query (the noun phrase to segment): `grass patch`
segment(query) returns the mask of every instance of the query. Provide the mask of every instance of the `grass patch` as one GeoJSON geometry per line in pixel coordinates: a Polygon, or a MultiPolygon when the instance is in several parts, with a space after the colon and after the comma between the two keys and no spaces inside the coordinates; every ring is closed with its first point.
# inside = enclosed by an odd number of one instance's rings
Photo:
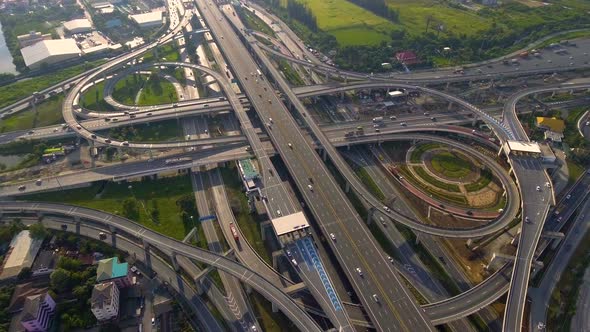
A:
{"type": "Polygon", "coordinates": [[[13,104],[19,100],[29,96],[34,92],[43,90],[62,81],[75,76],[83,72],[96,67],[105,62],[103,59],[85,64],[81,64],[43,75],[37,76],[30,79],[26,79],[0,87],[0,108],[13,104]]]}
{"type": "Polygon", "coordinates": [[[381,190],[377,185],[375,182],[364,168],[356,168],[355,171],[356,174],[369,190],[375,197],[382,201],[385,199],[385,196],[381,190]]]}
{"type": "Polygon", "coordinates": [[[258,293],[254,291],[249,296],[252,306],[252,307],[258,321],[263,331],[272,332],[279,332],[290,331],[294,332],[298,330],[288,318],[281,312],[273,313],[271,303],[258,293]]]}
{"type": "Polygon", "coordinates": [[[15,114],[4,119],[2,121],[0,132],[5,132],[30,129],[38,127],[53,125],[63,123],[62,108],[64,97],[63,95],[57,95],[47,99],[40,104],[36,106],[36,112],[31,108],[15,114]]]}
{"type": "Polygon", "coordinates": [[[282,59],[278,61],[278,63],[279,69],[282,71],[289,83],[296,86],[300,86],[305,84],[301,77],[299,75],[287,61],[283,59],[282,59]]]}
{"type": "Polygon", "coordinates": [[[569,173],[568,184],[572,184],[581,176],[582,176],[585,171],[584,167],[583,167],[577,163],[571,160],[567,160],[567,165],[569,173]]]}
{"type": "Polygon", "coordinates": [[[298,0],[309,8],[317,18],[317,23],[319,28],[334,36],[337,40],[340,46],[359,45],[377,45],[383,41],[390,41],[389,33],[394,29],[395,25],[391,22],[368,11],[352,3],[345,0],[328,0],[324,1],[310,0],[298,0]]]}
{"type": "Polygon", "coordinates": [[[412,166],[414,171],[424,180],[436,187],[450,192],[455,192],[459,193],[460,189],[457,185],[444,182],[441,181],[433,177],[421,166],[412,166]]]}
{"type": "Polygon", "coordinates": [[[146,180],[139,182],[123,182],[119,184],[111,182],[102,182],[94,183],[89,187],[76,189],[64,190],[57,195],[49,195],[45,193],[23,196],[22,199],[36,201],[46,201],[71,204],[96,209],[115,214],[123,215],[123,201],[128,198],[136,198],[138,202],[138,218],[134,220],[148,228],[179,240],[183,240],[185,236],[195,225],[191,224],[189,215],[193,215],[196,224],[198,217],[192,192],[192,185],[188,175],[163,178],[155,180],[146,180]],[[188,210],[185,218],[178,202],[184,200],[193,206],[188,210]],[[159,217],[154,220],[152,216],[152,210],[159,210],[159,217]],[[127,188],[131,185],[132,189],[127,188]]]}
{"type": "Polygon", "coordinates": [[[245,9],[239,8],[239,10],[235,10],[246,27],[247,28],[253,30],[258,31],[272,37],[276,37],[274,32],[264,21],[259,18],[253,13],[245,9]]]}
{"type": "MultiPolygon", "coordinates": [[[[131,126],[118,127],[110,129],[108,132],[108,138],[109,137],[124,141],[145,142],[172,141],[182,140],[183,136],[182,126],[179,125],[177,119],[171,119],[152,123],[148,123],[131,126]]],[[[103,134],[107,133],[106,131],[97,132],[103,134]]]]}
{"type": "Polygon", "coordinates": [[[262,239],[260,228],[260,220],[257,220],[253,215],[249,213],[249,208],[247,198],[243,191],[242,184],[238,176],[237,169],[234,162],[230,167],[219,168],[221,173],[231,207],[241,231],[249,243],[261,258],[272,266],[272,258],[271,253],[266,247],[262,239]]]}
{"type": "Polygon", "coordinates": [[[439,151],[432,156],[431,163],[435,171],[447,177],[455,179],[460,179],[470,174],[471,172],[471,163],[460,156],[447,151],[439,151]]]}
{"type": "Polygon", "coordinates": [[[160,61],[175,62],[180,61],[180,55],[176,46],[175,43],[168,43],[167,45],[161,46],[157,48],[157,53],[158,57],[157,59],[155,55],[156,51],[152,50],[144,55],[144,62],[155,62],[160,61]]]}
{"type": "Polygon", "coordinates": [[[568,40],[589,37],[590,35],[590,30],[585,30],[583,31],[568,32],[566,33],[560,34],[559,36],[553,37],[547,40],[540,44],[537,48],[543,48],[553,43],[557,43],[564,40],[568,40]]]}
{"type": "Polygon", "coordinates": [[[418,180],[409,171],[405,165],[403,165],[398,168],[403,175],[403,176],[414,185],[420,188],[425,192],[439,199],[454,203],[463,206],[467,206],[467,202],[465,198],[461,196],[452,195],[448,194],[444,194],[438,191],[418,180]]]}
{"type": "Polygon", "coordinates": [[[477,180],[477,181],[467,184],[464,185],[465,189],[469,192],[473,192],[478,191],[488,186],[491,181],[492,181],[493,175],[489,170],[482,170],[480,174],[480,176],[477,180]]]}
{"type": "Polygon", "coordinates": [[[431,143],[426,143],[424,144],[420,144],[416,146],[412,152],[410,157],[410,161],[413,163],[421,163],[421,158],[423,153],[429,150],[442,147],[442,145],[441,144],[431,143]]]}
{"type": "Polygon", "coordinates": [[[576,305],[580,288],[585,271],[590,265],[590,233],[588,231],[573,254],[558,283],[553,291],[549,305],[547,317],[547,331],[570,331],[571,319],[576,313],[576,305]]]}
{"type": "Polygon", "coordinates": [[[80,100],[80,105],[84,108],[97,111],[114,111],[113,107],[106,102],[103,95],[105,82],[103,81],[93,85],[89,88],[81,95],[80,100]]]}

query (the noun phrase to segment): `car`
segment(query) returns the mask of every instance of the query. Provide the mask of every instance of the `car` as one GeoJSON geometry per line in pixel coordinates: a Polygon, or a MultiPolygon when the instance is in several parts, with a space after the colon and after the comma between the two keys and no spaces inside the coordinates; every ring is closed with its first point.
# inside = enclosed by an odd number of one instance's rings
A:
{"type": "Polygon", "coordinates": [[[42,179],[38,179],[37,181],[36,179],[36,185],[38,186],[42,185],[42,179]]]}
{"type": "Polygon", "coordinates": [[[406,122],[403,122],[399,124],[402,126],[407,126],[406,122]]]}
{"type": "Polygon", "coordinates": [[[526,223],[530,223],[531,222],[529,217],[527,216],[525,216],[525,221],[526,223]]]}
{"type": "Polygon", "coordinates": [[[124,146],[129,146],[129,142],[128,141],[124,141],[119,145],[124,146]]]}
{"type": "Polygon", "coordinates": [[[313,192],[313,186],[312,185],[308,185],[308,189],[313,192]]]}
{"type": "Polygon", "coordinates": [[[570,199],[571,198],[571,194],[569,194],[566,196],[566,200],[570,199]]]}
{"type": "Polygon", "coordinates": [[[278,216],[281,216],[282,214],[280,210],[277,210],[276,212],[278,216]]]}
{"type": "Polygon", "coordinates": [[[22,185],[18,187],[19,192],[20,191],[24,191],[26,188],[26,186],[24,185],[22,185]]]}
{"type": "Polygon", "coordinates": [[[551,186],[550,182],[546,182],[545,185],[546,187],[550,188],[551,186]]]}
{"type": "Polygon", "coordinates": [[[362,270],[358,267],[357,266],[356,271],[359,275],[360,276],[361,276],[362,278],[363,274],[362,270]]]}
{"type": "Polygon", "coordinates": [[[292,254],[290,250],[286,250],[286,253],[288,257],[292,257],[292,254]]]}
{"type": "Polygon", "coordinates": [[[105,139],[105,143],[111,143],[111,140],[109,139],[105,139]]]}
{"type": "Polygon", "coordinates": [[[81,130],[82,128],[79,124],[78,126],[77,124],[76,129],[81,130]]]}
{"type": "Polygon", "coordinates": [[[540,186],[536,186],[536,190],[539,191],[541,191],[541,187],[540,186]]]}
{"type": "Polygon", "coordinates": [[[372,297],[375,302],[379,303],[379,299],[377,295],[378,294],[373,294],[372,297]]]}
{"type": "Polygon", "coordinates": [[[146,113],[147,118],[148,117],[152,115],[152,113],[150,112],[148,113],[146,113]]]}
{"type": "Polygon", "coordinates": [[[91,138],[94,139],[98,138],[97,137],[95,134],[91,134],[91,138]]]}
{"type": "Polygon", "coordinates": [[[107,235],[105,234],[107,233],[101,232],[99,234],[99,239],[103,240],[106,239],[107,235]]]}
{"type": "Polygon", "coordinates": [[[104,120],[106,122],[111,121],[111,118],[107,117],[105,117],[104,120]]]}
{"type": "Polygon", "coordinates": [[[436,121],[436,117],[430,117],[431,121],[436,121]]]}
{"type": "Polygon", "coordinates": [[[398,118],[394,115],[393,115],[389,117],[391,121],[392,120],[394,120],[398,118]]]}
{"type": "Polygon", "coordinates": [[[383,206],[383,209],[387,212],[391,212],[391,209],[387,206],[383,206]]]}
{"type": "Polygon", "coordinates": [[[152,326],[155,326],[155,318],[153,317],[152,316],[151,321],[152,326]]]}
{"type": "Polygon", "coordinates": [[[380,129],[379,128],[375,128],[375,132],[380,132],[380,129]]]}
{"type": "Polygon", "coordinates": [[[336,237],[334,233],[330,233],[330,238],[335,241],[336,239],[336,237]]]}
{"type": "Polygon", "coordinates": [[[292,149],[293,149],[293,147],[292,143],[288,143],[288,147],[292,149]]]}
{"type": "Polygon", "coordinates": [[[28,132],[29,136],[30,135],[34,133],[34,132],[35,131],[31,130],[29,131],[28,132]]]}
{"type": "Polygon", "coordinates": [[[391,256],[387,256],[388,261],[392,263],[394,262],[393,258],[391,256]]]}
{"type": "Polygon", "coordinates": [[[298,267],[298,263],[294,258],[292,259],[291,260],[292,264],[296,267],[298,267]]]}
{"type": "Polygon", "coordinates": [[[557,222],[561,222],[563,218],[563,217],[560,216],[557,220],[557,222]]]}

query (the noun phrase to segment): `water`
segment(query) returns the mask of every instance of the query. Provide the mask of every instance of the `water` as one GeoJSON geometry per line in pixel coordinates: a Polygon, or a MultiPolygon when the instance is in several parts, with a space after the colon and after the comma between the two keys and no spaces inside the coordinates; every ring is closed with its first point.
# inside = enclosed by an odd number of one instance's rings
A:
{"type": "Polygon", "coordinates": [[[5,73],[18,74],[15,67],[13,63],[12,64],[13,59],[7,46],[3,33],[1,23],[0,24],[0,73],[5,73]]]}

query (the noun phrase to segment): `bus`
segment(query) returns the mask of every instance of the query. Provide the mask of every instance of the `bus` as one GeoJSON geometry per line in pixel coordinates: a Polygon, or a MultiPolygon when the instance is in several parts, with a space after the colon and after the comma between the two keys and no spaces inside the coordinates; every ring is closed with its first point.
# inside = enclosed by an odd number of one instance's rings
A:
{"type": "Polygon", "coordinates": [[[230,223],[230,228],[233,237],[236,242],[239,242],[239,236],[236,228],[233,222],[230,223]]]}

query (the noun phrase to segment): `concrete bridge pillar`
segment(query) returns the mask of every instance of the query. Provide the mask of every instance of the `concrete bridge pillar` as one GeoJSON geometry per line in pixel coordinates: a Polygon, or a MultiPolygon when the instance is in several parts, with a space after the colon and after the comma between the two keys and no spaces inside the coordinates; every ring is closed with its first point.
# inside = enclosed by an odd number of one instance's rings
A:
{"type": "Polygon", "coordinates": [[[449,102],[447,110],[451,111],[450,110],[452,109],[453,103],[451,102],[449,102]]]}
{"type": "Polygon", "coordinates": [[[450,82],[447,82],[445,88],[447,90],[448,90],[450,86],[450,82]]]}
{"type": "Polygon", "coordinates": [[[329,72],[325,72],[325,80],[328,80],[330,76],[329,77],[329,72]]]}
{"type": "Polygon", "coordinates": [[[273,313],[277,313],[279,310],[277,306],[276,307],[275,303],[271,303],[272,305],[272,311],[273,313]]]}
{"type": "Polygon", "coordinates": [[[172,252],[171,257],[171,262],[173,267],[176,272],[180,271],[180,268],[177,259],[176,253],[174,252],[172,252]]]}
{"type": "Polygon", "coordinates": [[[551,97],[554,97],[556,93],[557,92],[553,91],[552,90],[551,97]]]}
{"type": "Polygon", "coordinates": [[[141,238],[141,240],[143,247],[146,252],[149,251],[150,245],[150,244],[145,238],[141,238]]]}
{"type": "Polygon", "coordinates": [[[344,77],[344,84],[348,84],[348,78],[346,74],[344,77]]]}
{"type": "Polygon", "coordinates": [[[266,230],[271,224],[271,222],[267,220],[268,221],[261,222],[260,224],[260,228],[262,242],[266,240],[266,230]]]}
{"type": "Polygon", "coordinates": [[[322,158],[324,162],[327,160],[327,153],[325,149],[323,149],[321,150],[322,156],[322,158]]]}
{"type": "Polygon", "coordinates": [[[374,212],[374,208],[372,207],[368,209],[367,214],[367,219],[366,221],[367,225],[370,225],[372,222],[374,212]]]}
{"type": "Polygon", "coordinates": [[[351,149],[351,145],[349,144],[346,145],[348,151],[352,150],[351,149]]]}
{"type": "Polygon", "coordinates": [[[521,228],[519,228],[516,234],[511,241],[511,245],[516,246],[514,247],[518,246],[519,241],[521,232],[521,228]]]}
{"type": "Polygon", "coordinates": [[[345,192],[348,193],[350,192],[350,183],[348,182],[346,182],[345,187],[345,192]]]}
{"type": "Polygon", "coordinates": [[[340,98],[341,102],[344,101],[345,96],[344,92],[341,92],[340,94],[340,98]]]}

